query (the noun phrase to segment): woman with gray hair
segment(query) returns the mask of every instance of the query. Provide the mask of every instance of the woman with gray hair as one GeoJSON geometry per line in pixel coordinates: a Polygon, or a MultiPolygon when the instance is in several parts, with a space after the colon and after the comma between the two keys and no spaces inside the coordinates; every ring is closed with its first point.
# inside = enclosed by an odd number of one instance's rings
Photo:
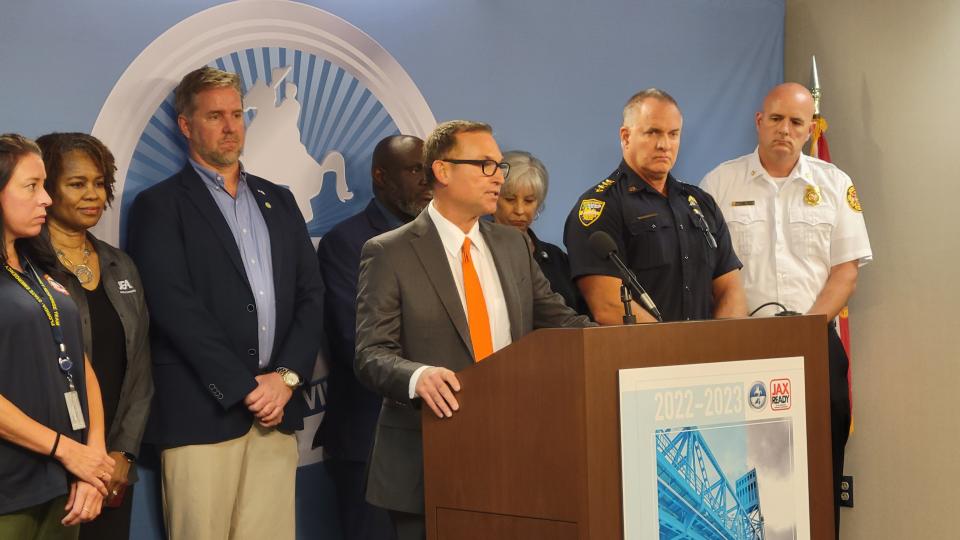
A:
{"type": "Polygon", "coordinates": [[[524,232],[534,258],[549,281],[553,291],[562,295],[566,304],[582,314],[588,314],[587,306],[571,278],[569,263],[566,253],[558,246],[541,240],[536,236],[530,226],[539,216],[543,208],[548,188],[548,173],[543,163],[529,152],[521,151],[510,151],[505,153],[503,161],[510,164],[510,174],[501,188],[494,219],[498,223],[515,227],[524,232]]]}

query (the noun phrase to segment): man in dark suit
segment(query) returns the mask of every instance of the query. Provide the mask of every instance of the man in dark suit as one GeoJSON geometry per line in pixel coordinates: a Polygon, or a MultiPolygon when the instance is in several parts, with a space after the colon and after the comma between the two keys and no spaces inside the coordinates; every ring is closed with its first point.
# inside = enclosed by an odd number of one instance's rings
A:
{"type": "Polygon", "coordinates": [[[245,138],[239,77],[207,66],[185,75],[174,93],[179,127],[189,146],[189,161],[180,172],[139,194],[130,212],[128,247],[141,272],[151,318],[151,341],[156,391],[144,441],[160,446],[165,520],[169,539],[227,538],[295,538],[294,491],[298,453],[294,430],[302,428],[305,401],[291,398],[302,377],[311,373],[321,342],[323,285],[303,218],[290,191],[244,171],[238,162],[245,138]]]}
{"type": "Polygon", "coordinates": [[[373,151],[371,172],[374,197],[363,211],[339,223],[321,239],[317,253],[326,289],[324,304],[324,319],[331,355],[325,416],[314,442],[324,447],[324,463],[336,489],[341,529],[345,538],[353,540],[389,540],[395,538],[393,527],[386,512],[367,503],[364,497],[365,473],[382,398],[359,384],[354,374],[353,365],[355,354],[356,300],[361,248],[368,239],[412,221],[432,199],[432,190],[424,176],[422,159],[423,141],[414,136],[395,135],[382,139],[373,151]]]}
{"type": "Polygon", "coordinates": [[[552,292],[519,230],[478,219],[495,211],[500,188],[509,170],[487,124],[456,120],[439,125],[424,144],[424,168],[434,188],[434,201],[411,223],[367,241],[362,250],[357,302],[357,352],[355,368],[360,381],[384,397],[368,474],[367,501],[389,510],[400,540],[424,538],[423,463],[419,403],[425,403],[438,417],[451,416],[460,407],[454,394],[461,388],[455,373],[540,327],[585,327],[593,324],[566,306],[561,296],[552,292]]]}

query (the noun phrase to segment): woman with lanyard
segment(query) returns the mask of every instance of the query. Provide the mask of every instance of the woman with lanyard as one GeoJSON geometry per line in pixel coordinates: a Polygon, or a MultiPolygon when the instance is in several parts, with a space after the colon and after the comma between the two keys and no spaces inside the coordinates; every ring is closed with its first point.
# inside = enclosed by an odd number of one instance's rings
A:
{"type": "Polygon", "coordinates": [[[83,353],[79,314],[66,289],[51,277],[57,267],[56,257],[45,242],[38,238],[51,200],[44,189],[45,171],[38,146],[20,135],[0,135],[0,214],[3,248],[0,252],[0,377],[0,538],[33,539],[76,539],[79,524],[98,516],[116,462],[105,451],[103,413],[98,382],[83,353]]]}
{"type": "Polygon", "coordinates": [[[85,133],[54,133],[39,137],[36,141],[41,150],[47,174],[45,189],[54,201],[48,209],[46,234],[59,260],[69,273],[63,282],[80,311],[85,351],[97,375],[103,403],[107,450],[116,463],[114,474],[108,483],[109,492],[100,517],[80,527],[80,539],[108,540],[129,538],[133,492],[128,486],[136,480],[136,468],[133,463],[139,450],[153,391],[148,333],[148,316],[140,278],[132,260],[120,250],[94,237],[88,230],[99,222],[105,208],[114,198],[115,164],[113,155],[99,139],[85,133]]]}

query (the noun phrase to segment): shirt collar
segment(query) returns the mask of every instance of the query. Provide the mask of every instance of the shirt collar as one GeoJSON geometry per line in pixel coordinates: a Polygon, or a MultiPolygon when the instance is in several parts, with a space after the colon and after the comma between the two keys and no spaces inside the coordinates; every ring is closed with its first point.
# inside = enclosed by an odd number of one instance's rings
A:
{"type": "Polygon", "coordinates": [[[459,259],[461,249],[465,238],[469,237],[472,243],[483,256],[485,247],[479,229],[479,221],[475,223],[468,233],[465,234],[461,229],[446,218],[435,208],[435,202],[431,201],[427,208],[431,219],[435,225],[445,250],[451,255],[459,259]]]}
{"type": "MultiPolygon", "coordinates": [[[[801,154],[797,164],[787,176],[789,180],[798,179],[813,186],[812,173],[803,153],[801,154]]],[[[750,156],[748,160],[748,178],[752,179],[760,178],[773,179],[763,167],[759,157],[758,146],[750,156]]]]}
{"type": "MultiPolygon", "coordinates": [[[[619,170],[621,175],[625,180],[627,187],[627,191],[631,193],[641,191],[645,191],[662,197],[663,195],[639,176],[624,160],[621,163],[619,170]]],[[[667,194],[669,195],[680,189],[679,183],[672,174],[672,172],[667,175],[666,188],[667,194]]]]}
{"type": "MultiPolygon", "coordinates": [[[[189,162],[204,182],[206,184],[211,187],[218,187],[226,192],[225,181],[222,175],[215,171],[207,168],[191,158],[187,157],[189,162]]],[[[246,174],[241,162],[240,167],[239,184],[246,184],[246,174]]]]}

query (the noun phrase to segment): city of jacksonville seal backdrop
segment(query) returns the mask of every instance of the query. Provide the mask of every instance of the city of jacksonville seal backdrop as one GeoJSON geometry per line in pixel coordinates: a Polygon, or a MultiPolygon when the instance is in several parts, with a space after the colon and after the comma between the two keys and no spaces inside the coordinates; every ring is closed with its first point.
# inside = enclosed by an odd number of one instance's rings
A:
{"type": "MultiPolygon", "coordinates": [[[[205,64],[241,75],[247,132],[245,149],[241,159],[247,171],[292,189],[314,242],[338,222],[362,210],[372,196],[369,175],[372,150],[381,137],[401,133],[426,137],[436,122],[420,91],[397,61],[372,38],[343,19],[315,7],[279,0],[250,0],[220,5],[186,18],[158,37],[131,63],[112,90],[102,108],[92,132],[112,149],[117,161],[117,198],[98,226],[95,234],[114,245],[124,245],[127,212],[137,193],[179,171],[186,161],[186,144],[177,127],[172,91],[183,75],[205,64]]],[[[322,460],[322,449],[309,448],[324,411],[326,366],[323,358],[318,358],[315,372],[301,394],[312,412],[299,435],[302,468],[298,484],[298,537],[308,533],[319,506],[302,470],[322,460]]],[[[155,471],[146,470],[135,503],[133,538],[159,537],[155,471]]]]}

